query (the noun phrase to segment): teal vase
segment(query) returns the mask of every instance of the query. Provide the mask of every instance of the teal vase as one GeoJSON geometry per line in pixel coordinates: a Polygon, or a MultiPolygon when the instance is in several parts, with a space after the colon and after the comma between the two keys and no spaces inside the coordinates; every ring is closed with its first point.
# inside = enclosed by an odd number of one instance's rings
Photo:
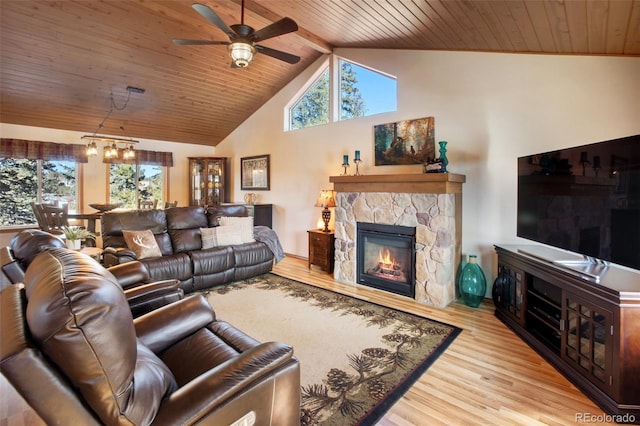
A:
{"type": "Polygon", "coordinates": [[[462,271],[459,283],[459,292],[463,301],[467,306],[474,307],[478,307],[484,298],[485,296],[487,286],[485,276],[481,268],[477,263],[477,255],[469,255],[469,261],[462,271]]]}
{"type": "Polygon", "coordinates": [[[440,159],[442,164],[441,168],[441,172],[446,173],[447,173],[448,159],[446,155],[447,151],[447,141],[441,141],[439,142],[438,142],[440,147],[439,151],[440,155],[440,159]]]}
{"type": "Polygon", "coordinates": [[[466,255],[461,255],[461,260],[456,271],[455,278],[455,284],[457,289],[459,290],[461,285],[462,273],[465,267],[468,263],[468,259],[466,255]]]}

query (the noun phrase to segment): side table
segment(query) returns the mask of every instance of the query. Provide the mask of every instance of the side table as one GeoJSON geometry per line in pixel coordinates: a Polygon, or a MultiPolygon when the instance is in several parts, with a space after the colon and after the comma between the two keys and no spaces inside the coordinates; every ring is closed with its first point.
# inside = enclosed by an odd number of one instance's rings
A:
{"type": "Polygon", "coordinates": [[[79,250],[80,252],[89,256],[93,258],[100,263],[102,263],[102,255],[103,251],[101,248],[95,247],[84,247],[79,250]]]}
{"type": "Polygon", "coordinates": [[[335,241],[335,231],[325,232],[319,229],[307,231],[309,236],[309,247],[308,268],[310,269],[312,264],[316,265],[329,273],[333,273],[334,265],[335,241]]]}

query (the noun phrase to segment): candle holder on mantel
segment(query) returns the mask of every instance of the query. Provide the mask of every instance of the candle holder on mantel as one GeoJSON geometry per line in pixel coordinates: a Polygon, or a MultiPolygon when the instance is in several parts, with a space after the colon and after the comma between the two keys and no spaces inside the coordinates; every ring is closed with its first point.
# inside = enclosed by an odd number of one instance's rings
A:
{"type": "Polygon", "coordinates": [[[347,169],[349,167],[350,167],[348,160],[348,155],[344,155],[343,158],[343,162],[341,166],[344,168],[343,173],[342,172],[341,176],[348,176],[347,169]]]}
{"type": "Polygon", "coordinates": [[[353,160],[354,164],[355,162],[356,168],[354,176],[360,176],[359,169],[359,163],[363,162],[362,161],[361,159],[358,158],[353,160]]]}
{"type": "Polygon", "coordinates": [[[358,176],[360,175],[359,170],[359,165],[362,161],[360,157],[360,152],[361,151],[357,150],[355,152],[354,162],[356,166],[356,170],[354,176],[358,176]]]}

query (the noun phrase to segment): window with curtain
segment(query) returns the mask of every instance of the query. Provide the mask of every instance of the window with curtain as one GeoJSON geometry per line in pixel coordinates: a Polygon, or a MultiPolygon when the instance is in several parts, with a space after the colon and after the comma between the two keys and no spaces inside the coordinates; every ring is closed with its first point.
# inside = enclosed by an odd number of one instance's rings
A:
{"type": "Polygon", "coordinates": [[[111,203],[120,203],[125,208],[138,208],[141,201],[155,201],[159,207],[164,206],[164,183],[165,167],[149,164],[138,164],[112,163],[109,167],[109,190],[111,203]]]}
{"type": "Polygon", "coordinates": [[[165,191],[164,184],[167,167],[173,167],[173,158],[172,153],[140,150],[135,150],[136,155],[134,159],[125,160],[121,154],[117,158],[103,159],[104,163],[109,163],[109,185],[110,203],[120,203],[125,208],[138,208],[141,201],[154,201],[159,208],[164,205],[165,191]]]}
{"type": "Polygon", "coordinates": [[[75,210],[77,204],[78,190],[78,164],[88,161],[83,147],[76,145],[2,138],[0,142],[0,227],[31,225],[37,223],[31,207],[32,202],[44,202],[48,203],[69,204],[69,210],[75,210]]]}

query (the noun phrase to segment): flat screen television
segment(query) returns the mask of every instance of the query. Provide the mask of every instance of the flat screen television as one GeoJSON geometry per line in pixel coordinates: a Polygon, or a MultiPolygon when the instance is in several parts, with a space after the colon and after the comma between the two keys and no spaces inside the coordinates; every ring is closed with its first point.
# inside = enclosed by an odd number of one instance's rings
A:
{"type": "Polygon", "coordinates": [[[518,157],[517,236],[580,254],[594,260],[609,262],[640,270],[640,134],[627,137],[547,152],[518,157]]]}

